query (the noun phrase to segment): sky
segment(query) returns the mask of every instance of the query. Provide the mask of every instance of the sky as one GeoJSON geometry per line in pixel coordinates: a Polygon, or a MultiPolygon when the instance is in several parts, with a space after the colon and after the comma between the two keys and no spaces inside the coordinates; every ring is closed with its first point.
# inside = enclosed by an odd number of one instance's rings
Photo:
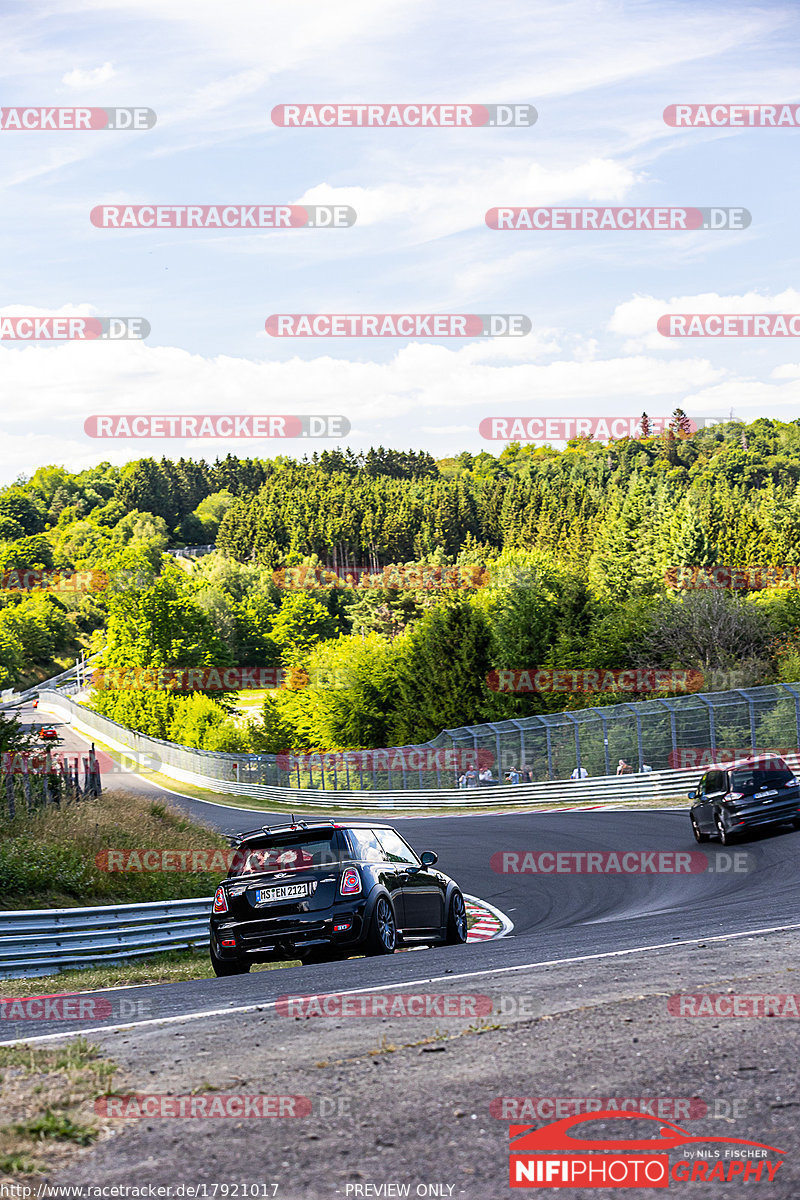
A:
{"type": "Polygon", "coordinates": [[[74,470],[146,456],[298,455],[341,446],[427,450],[437,457],[503,448],[478,432],[486,417],[667,416],[678,406],[692,416],[795,419],[800,399],[800,342],[795,338],[666,338],[655,327],[660,315],[675,313],[799,313],[797,202],[799,128],[673,128],[662,117],[668,104],[800,103],[800,11],[792,4],[495,1],[342,0],[338,3],[194,0],[5,0],[0,22],[0,69],[3,107],[142,107],[158,114],[148,130],[0,130],[0,319],[36,314],[145,318],[152,330],[145,340],[70,342],[0,340],[0,484],[51,463],[74,470]],[[88,416],[111,414],[338,414],[351,424],[347,438],[91,438],[83,429],[88,416]],[[97,205],[350,205],[357,214],[354,226],[332,229],[116,229],[95,227],[89,215],[97,205]],[[272,123],[273,107],[291,103],[529,104],[539,116],[529,127],[287,128],[272,123]],[[526,336],[454,338],[276,338],[264,329],[270,314],[525,314],[532,325],[526,336]],[[484,219],[494,206],[744,207],[753,218],[747,228],[676,230],[493,230],[484,219]]]}

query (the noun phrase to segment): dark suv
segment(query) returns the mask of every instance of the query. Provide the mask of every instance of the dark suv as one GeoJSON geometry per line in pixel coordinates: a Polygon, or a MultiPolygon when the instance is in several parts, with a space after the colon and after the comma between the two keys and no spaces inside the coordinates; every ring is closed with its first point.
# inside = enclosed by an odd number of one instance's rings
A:
{"type": "Polygon", "coordinates": [[[430,850],[419,856],[393,828],[377,822],[367,825],[299,821],[292,824],[261,828],[234,838],[237,849],[229,875],[216,890],[210,925],[210,960],[217,976],[249,972],[252,962],[298,958],[303,962],[362,954],[391,954],[399,944],[465,943],[468,934],[464,896],[455,881],[433,868],[438,856],[430,850]]]}
{"type": "Polygon", "coordinates": [[[692,829],[697,842],[705,842],[715,835],[724,846],[735,840],[750,829],[787,822],[800,829],[800,782],[782,758],[770,754],[737,761],[724,767],[711,767],[702,778],[696,790],[688,793],[693,802],[690,811],[692,829]]]}

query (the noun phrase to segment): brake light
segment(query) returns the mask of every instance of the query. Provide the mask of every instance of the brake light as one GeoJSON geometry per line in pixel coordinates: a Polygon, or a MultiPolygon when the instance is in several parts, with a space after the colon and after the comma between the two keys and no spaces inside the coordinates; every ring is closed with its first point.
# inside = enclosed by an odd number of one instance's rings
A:
{"type": "Polygon", "coordinates": [[[216,891],[213,904],[213,913],[226,913],[228,910],[227,900],[224,889],[221,885],[216,891]]]}
{"type": "Polygon", "coordinates": [[[340,887],[340,894],[344,896],[350,896],[359,894],[362,890],[361,878],[357,870],[351,867],[345,870],[342,877],[340,887]]]}

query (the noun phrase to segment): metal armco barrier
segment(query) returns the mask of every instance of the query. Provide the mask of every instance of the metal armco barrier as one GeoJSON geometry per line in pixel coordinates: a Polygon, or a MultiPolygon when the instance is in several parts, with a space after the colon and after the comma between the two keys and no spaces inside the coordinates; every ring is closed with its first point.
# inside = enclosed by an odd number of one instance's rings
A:
{"type": "Polygon", "coordinates": [[[167,949],[206,948],[212,897],[193,899],[87,908],[0,912],[0,979],[52,974],[72,968],[113,963],[167,949]]]}
{"type": "MultiPolygon", "coordinates": [[[[128,959],[147,956],[158,951],[194,948],[205,952],[208,946],[210,913],[213,897],[130,905],[71,909],[0,912],[0,980],[55,974],[71,968],[115,964],[128,959]]],[[[478,898],[465,893],[465,901],[480,908],[489,926],[493,923],[501,928],[503,936],[514,927],[509,918],[478,898]]],[[[474,940],[487,940],[487,936],[500,936],[495,929],[489,935],[475,936],[474,940]]]]}
{"type": "MultiPolygon", "coordinates": [[[[297,805],[354,812],[371,812],[396,809],[514,809],[531,805],[626,804],[645,806],[671,799],[687,802],[687,793],[697,783],[704,769],[666,770],[622,776],[600,776],[579,781],[563,780],[462,789],[453,788],[358,790],[329,790],[280,785],[265,781],[275,769],[274,761],[264,763],[258,756],[223,754],[189,748],[154,739],[126,728],[56,693],[42,692],[39,707],[65,718],[77,729],[122,752],[130,751],[159,760],[162,773],[215,793],[249,797],[267,804],[297,805]]],[[[800,751],[784,756],[793,769],[800,769],[800,751]]]]}

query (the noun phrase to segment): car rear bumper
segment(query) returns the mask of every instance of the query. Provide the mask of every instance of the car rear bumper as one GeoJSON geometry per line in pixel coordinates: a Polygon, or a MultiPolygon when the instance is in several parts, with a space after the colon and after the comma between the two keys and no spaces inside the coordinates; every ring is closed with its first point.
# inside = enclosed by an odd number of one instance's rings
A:
{"type": "Polygon", "coordinates": [[[790,822],[800,818],[800,807],[795,799],[791,804],[771,805],[748,811],[728,814],[728,825],[735,830],[763,827],[780,823],[790,822]]]}
{"type": "Polygon", "coordinates": [[[363,904],[344,906],[322,911],[249,920],[227,920],[222,917],[212,920],[211,931],[218,957],[224,959],[264,957],[268,958],[295,957],[306,949],[323,946],[349,948],[359,944],[367,932],[363,904]],[[222,940],[235,940],[234,946],[222,946],[222,940]]]}

